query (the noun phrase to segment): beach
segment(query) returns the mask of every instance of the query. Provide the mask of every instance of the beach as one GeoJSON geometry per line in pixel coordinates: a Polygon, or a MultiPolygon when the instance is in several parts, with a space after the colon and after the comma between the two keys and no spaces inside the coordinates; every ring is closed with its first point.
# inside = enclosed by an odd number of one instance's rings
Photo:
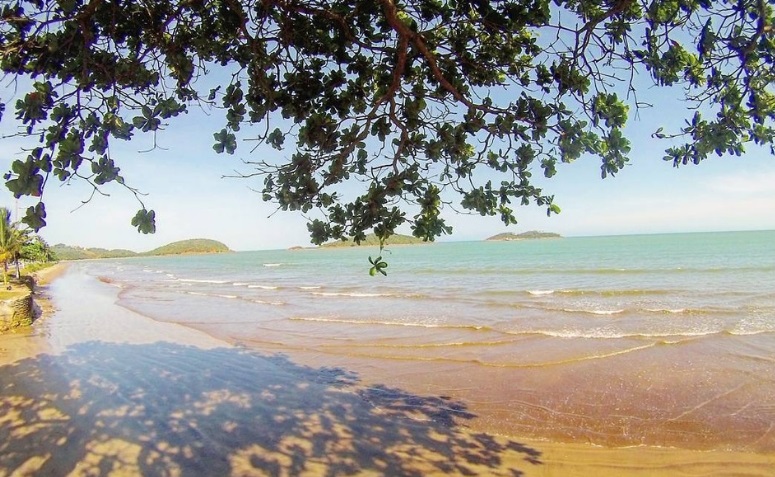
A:
{"type": "MultiPolygon", "coordinates": [[[[54,304],[49,315],[36,322],[31,330],[0,336],[0,436],[0,475],[524,475],[528,476],[713,475],[773,475],[775,455],[769,448],[769,433],[753,438],[739,427],[726,430],[733,435],[718,446],[717,432],[706,432],[708,439],[698,439],[703,406],[713,409],[712,400],[700,395],[685,415],[659,425],[653,422],[605,438],[605,446],[567,435],[582,430],[588,434],[611,429],[609,417],[592,409],[595,404],[609,410],[618,406],[614,386],[634,363],[608,361],[606,366],[595,365],[602,359],[575,360],[572,367],[559,366],[557,372],[527,369],[525,374],[463,374],[465,367],[449,368],[449,363],[426,363],[420,370],[417,360],[392,360],[389,374],[374,357],[323,353],[300,338],[295,348],[282,349],[265,336],[264,346],[250,345],[248,331],[233,337],[234,328],[207,324],[163,322],[119,305],[134,291],[95,271],[92,265],[75,264],[41,290],[54,304]],[[600,395],[567,406],[586,410],[571,431],[557,404],[535,412],[551,432],[536,434],[530,416],[487,400],[516,381],[527,399],[526,388],[551,400],[574,395],[561,389],[574,383],[580,390],[602,388],[600,395]],[[643,436],[690,436],[685,446],[633,445],[625,438],[628,431],[643,436]],[[481,404],[470,396],[482,395],[481,404]]],[[[651,345],[652,391],[657,387],[660,366],[676,357],[651,345]]],[[[639,351],[611,355],[604,359],[647,359],[639,351]]],[[[740,404],[740,409],[772,406],[771,396],[761,396],[761,403],[740,404]]],[[[681,351],[685,361],[693,360],[691,348],[681,351]]],[[[703,370],[696,379],[719,379],[703,370]]],[[[750,418],[751,429],[754,433],[762,420],[750,418]]],[[[717,389],[717,400],[735,393],[717,389]]],[[[620,409],[621,416],[645,411],[620,409]]]]}
{"type": "MultiPolygon", "coordinates": [[[[57,311],[39,321],[29,333],[10,337],[14,342],[27,341],[28,357],[2,355],[2,415],[0,427],[4,436],[0,457],[0,475],[516,475],[643,475],[768,475],[774,462],[772,455],[730,452],[697,452],[644,447],[615,449],[537,441],[472,432],[466,422],[475,418],[462,405],[442,396],[422,396],[386,386],[359,386],[358,377],[344,369],[304,367],[280,355],[257,354],[184,327],[155,321],[115,305],[118,289],[72,269],[47,289],[57,311]]],[[[8,336],[2,336],[4,352],[8,336]]]]}
{"type": "Polygon", "coordinates": [[[770,233],[676,237],[693,251],[675,250],[676,236],[498,244],[457,244],[421,248],[403,247],[392,252],[390,280],[364,280],[359,273],[363,250],[250,252],[218,256],[152,258],[72,263],[39,293],[50,301],[49,314],[28,330],[0,336],[1,435],[8,435],[0,449],[0,475],[771,475],[775,464],[773,338],[772,250],[770,233]]]}

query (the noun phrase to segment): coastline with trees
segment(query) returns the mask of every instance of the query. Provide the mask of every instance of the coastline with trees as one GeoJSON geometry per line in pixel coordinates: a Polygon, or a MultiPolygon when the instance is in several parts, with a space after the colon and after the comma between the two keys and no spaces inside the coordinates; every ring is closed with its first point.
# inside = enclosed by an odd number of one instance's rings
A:
{"type": "Polygon", "coordinates": [[[56,262],[56,258],[47,243],[39,236],[35,234],[27,227],[17,222],[11,222],[11,211],[4,207],[0,207],[0,262],[2,260],[3,288],[0,292],[0,333],[20,327],[29,326],[39,314],[39,310],[33,298],[36,290],[36,278],[35,273],[52,265],[56,262]],[[9,268],[14,267],[12,278],[9,268]]]}
{"type": "MultiPolygon", "coordinates": [[[[123,224],[145,235],[165,225],[165,213],[143,189],[145,176],[157,175],[168,201],[189,202],[175,194],[181,175],[217,158],[241,160],[236,172],[275,212],[301,215],[312,243],[372,243],[380,249],[366,277],[348,252],[242,255],[77,262],[51,287],[58,313],[28,330],[0,336],[1,410],[0,474],[256,475],[265,474],[491,475],[495,476],[721,474],[771,475],[775,464],[772,366],[774,349],[771,232],[690,237],[618,237],[535,241],[523,244],[428,247],[406,247],[404,281],[389,281],[383,249],[400,230],[423,242],[449,235],[459,213],[476,215],[514,226],[524,205],[554,217],[562,208],[553,188],[575,162],[590,159],[602,180],[619,174],[635,160],[683,169],[718,159],[741,164],[746,154],[775,155],[775,7],[764,0],[502,0],[159,0],[148,2],[88,0],[11,0],[0,5],[0,67],[5,79],[0,106],[6,187],[14,198],[28,201],[19,226],[1,209],[0,248],[5,283],[15,286],[7,271],[46,242],[26,242],[59,215],[57,185],[80,187],[79,206],[122,190],[132,203],[123,224]],[[166,150],[161,140],[188,114],[200,115],[209,144],[166,154],[177,162],[165,169],[137,160],[137,149],[166,150]],[[637,122],[650,107],[659,124],[637,122]]],[[[171,217],[208,231],[207,185],[197,177],[196,217],[171,217]]],[[[223,216],[241,228],[253,212],[240,200],[223,216]]],[[[673,189],[655,187],[648,197],[674,206],[673,189]]],[[[81,249],[86,258],[131,252],[81,249]]],[[[94,221],[97,226],[120,215],[113,207],[94,221]]],[[[722,201],[730,188],[707,189],[722,201]]],[[[596,218],[593,210],[582,210],[582,221],[596,218]]],[[[176,138],[203,134],[199,127],[176,138]]]]}

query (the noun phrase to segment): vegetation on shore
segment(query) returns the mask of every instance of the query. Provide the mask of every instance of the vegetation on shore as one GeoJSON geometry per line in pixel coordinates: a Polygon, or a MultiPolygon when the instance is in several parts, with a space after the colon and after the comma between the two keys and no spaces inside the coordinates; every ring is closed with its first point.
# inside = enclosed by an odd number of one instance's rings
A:
{"type": "Polygon", "coordinates": [[[55,244],[52,248],[58,259],[63,260],[76,260],[85,259],[108,258],[117,258],[133,256],[138,254],[130,250],[116,249],[111,250],[100,248],[85,248],[74,246],[70,246],[62,244],[55,244]]]}
{"type": "Polygon", "coordinates": [[[19,222],[11,222],[11,211],[5,207],[0,207],[0,260],[2,267],[3,283],[5,287],[9,286],[8,277],[9,265],[13,264],[15,268],[15,278],[20,280],[22,263],[31,264],[44,263],[56,261],[56,258],[48,244],[39,236],[33,233],[32,229],[24,226],[19,222]]]}
{"type": "Polygon", "coordinates": [[[422,239],[412,236],[397,234],[392,235],[382,244],[378,236],[372,233],[365,236],[366,238],[357,243],[351,239],[328,242],[321,245],[321,247],[328,248],[354,247],[361,246],[373,246],[380,247],[381,245],[407,245],[422,244],[429,243],[422,239]]]}
{"type": "Polygon", "coordinates": [[[34,318],[34,307],[32,295],[34,284],[34,278],[27,273],[23,276],[21,266],[24,261],[36,264],[52,261],[53,257],[47,245],[44,240],[32,233],[31,229],[11,220],[11,211],[5,207],[0,207],[0,262],[2,262],[2,289],[0,289],[0,333],[15,328],[32,324],[34,318]],[[13,277],[9,277],[9,268],[13,264],[16,272],[13,277]]]}
{"type": "Polygon", "coordinates": [[[512,241],[521,240],[538,239],[561,238],[561,235],[554,233],[538,231],[528,231],[523,233],[517,234],[511,232],[501,233],[487,238],[486,241],[512,241]]]}
{"type": "Polygon", "coordinates": [[[105,258],[120,258],[140,256],[152,256],[198,254],[226,253],[231,251],[226,245],[219,241],[208,239],[189,239],[175,242],[162,246],[147,252],[138,253],[130,250],[120,249],[85,248],[60,244],[54,245],[53,249],[57,257],[62,260],[100,259],[105,258]]]}
{"type": "Polygon", "coordinates": [[[57,264],[59,261],[46,261],[44,262],[31,262],[24,266],[21,270],[21,275],[24,276],[30,275],[43,270],[47,269],[57,264]]]}

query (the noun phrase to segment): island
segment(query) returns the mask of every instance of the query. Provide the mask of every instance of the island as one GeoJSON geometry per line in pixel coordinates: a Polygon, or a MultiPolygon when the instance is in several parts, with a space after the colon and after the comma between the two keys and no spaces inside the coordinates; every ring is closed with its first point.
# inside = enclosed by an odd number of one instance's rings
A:
{"type": "MultiPolygon", "coordinates": [[[[320,246],[326,248],[356,247],[357,246],[379,246],[380,242],[378,237],[374,233],[366,235],[368,236],[358,244],[351,239],[328,242],[320,246]]],[[[391,236],[386,240],[385,245],[407,245],[428,244],[423,239],[412,236],[397,234],[391,236]]]]}
{"type": "Polygon", "coordinates": [[[486,239],[486,241],[514,241],[525,240],[540,239],[561,238],[561,235],[556,233],[537,231],[528,231],[523,233],[517,234],[511,232],[501,233],[493,236],[486,239]]]}
{"type": "Polygon", "coordinates": [[[231,252],[228,246],[218,241],[209,239],[190,239],[170,243],[147,252],[138,253],[130,250],[120,249],[88,248],[58,244],[54,245],[52,249],[59,260],[71,260],[117,258],[148,256],[183,255],[224,253],[231,252]]]}
{"type": "Polygon", "coordinates": [[[227,253],[232,251],[226,245],[219,241],[208,239],[190,239],[171,243],[142,254],[151,256],[170,255],[199,254],[208,254],[227,253]]]}

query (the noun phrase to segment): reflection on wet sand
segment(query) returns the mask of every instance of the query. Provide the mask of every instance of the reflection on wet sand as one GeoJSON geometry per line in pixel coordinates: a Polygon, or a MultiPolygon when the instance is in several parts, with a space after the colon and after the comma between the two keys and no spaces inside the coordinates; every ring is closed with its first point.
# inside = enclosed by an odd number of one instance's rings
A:
{"type": "Polygon", "coordinates": [[[236,348],[201,348],[173,343],[133,344],[89,342],[73,345],[59,355],[44,354],[0,366],[0,476],[47,475],[99,476],[118,475],[170,476],[320,476],[359,475],[420,476],[432,475],[503,476],[673,476],[772,475],[775,455],[727,452],[703,452],[647,447],[609,449],[587,445],[529,441],[470,431],[468,424],[477,418],[460,402],[441,396],[423,396],[384,386],[363,386],[356,375],[342,369],[300,366],[279,355],[265,356],[236,348]]]}
{"type": "Polygon", "coordinates": [[[439,474],[520,476],[526,468],[541,465],[541,453],[521,442],[466,432],[461,425],[474,417],[463,405],[448,398],[421,396],[382,386],[360,387],[356,376],[343,370],[299,366],[280,356],[267,357],[234,348],[204,349],[168,343],[134,345],[89,342],[73,346],[60,356],[42,355],[2,366],[0,396],[0,475],[107,475],[113,472],[142,475],[424,475],[439,474]]]}

